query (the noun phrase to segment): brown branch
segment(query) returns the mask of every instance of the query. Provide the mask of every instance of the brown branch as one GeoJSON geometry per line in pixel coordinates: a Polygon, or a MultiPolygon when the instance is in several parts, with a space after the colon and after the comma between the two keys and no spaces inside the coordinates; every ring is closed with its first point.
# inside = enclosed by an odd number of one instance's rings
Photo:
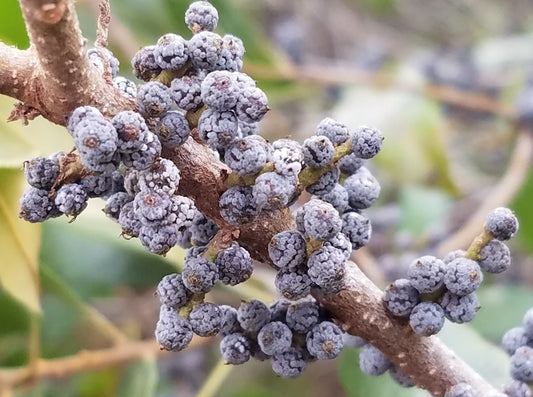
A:
{"type": "Polygon", "coordinates": [[[513,121],[515,117],[514,111],[497,100],[486,95],[460,90],[451,87],[428,84],[423,85],[406,82],[398,82],[395,77],[381,72],[374,72],[359,70],[352,67],[311,65],[298,65],[286,64],[273,68],[251,63],[246,63],[244,71],[257,79],[284,80],[290,80],[319,85],[339,85],[354,84],[367,86],[371,85],[378,88],[393,88],[415,93],[447,103],[478,111],[486,111],[500,116],[508,120],[513,121]]]}
{"type": "Polygon", "coordinates": [[[417,387],[425,389],[435,396],[443,396],[447,388],[462,381],[471,385],[475,390],[476,395],[483,396],[489,396],[497,391],[476,372],[444,345],[436,336],[428,337],[423,337],[415,333],[408,324],[389,316],[381,303],[382,293],[358,268],[355,264],[351,263],[348,267],[346,276],[347,288],[336,295],[323,295],[318,291],[314,291],[314,296],[331,311],[342,328],[351,333],[363,338],[383,352],[396,365],[409,375],[417,387]]]}
{"type": "MultiPolygon", "coordinates": [[[[87,351],[83,350],[75,355],[71,356],[53,359],[41,359],[33,366],[28,366],[12,369],[0,369],[0,392],[4,389],[10,388],[46,378],[61,379],[77,373],[99,370],[115,366],[118,366],[144,359],[150,359],[160,355],[168,354],[168,352],[161,350],[158,343],[152,340],[147,341],[138,341],[120,345],[113,347],[104,349],[87,351]]],[[[197,347],[207,342],[207,338],[194,337],[188,347],[197,347]]]]}
{"type": "Polygon", "coordinates": [[[103,47],[107,47],[107,43],[110,23],[111,19],[109,0],[101,0],[98,6],[99,8],[99,13],[97,21],[97,36],[95,44],[97,46],[103,47]]]}
{"type": "Polygon", "coordinates": [[[16,52],[3,44],[0,48],[0,55],[9,51],[15,58],[2,56],[2,73],[11,72],[11,77],[5,75],[0,86],[0,93],[13,96],[23,101],[27,108],[35,108],[47,119],[58,124],[65,124],[65,116],[81,105],[92,105],[98,107],[107,115],[113,115],[120,110],[135,109],[135,103],[110,87],[85,56],[86,51],[79,27],[72,0],[20,0],[21,6],[32,46],[30,51],[16,52]],[[22,75],[25,83],[18,82],[22,75]]]}
{"type": "MultiPolygon", "coordinates": [[[[92,104],[107,114],[113,114],[120,110],[133,109],[135,104],[119,96],[105,81],[88,62],[71,0],[20,0],[32,43],[33,53],[39,60],[34,69],[28,97],[32,98],[25,105],[34,107],[49,120],[63,125],[67,115],[76,107],[83,104],[92,104]]],[[[472,384],[480,396],[496,391],[468,366],[442,345],[437,337],[423,338],[415,334],[408,325],[387,315],[381,303],[381,292],[356,266],[349,266],[347,288],[336,295],[326,296],[315,291],[315,296],[328,307],[345,329],[368,340],[382,351],[420,386],[436,396],[443,396],[446,388],[460,381],[472,384]]],[[[192,198],[199,209],[222,228],[231,227],[221,218],[218,204],[220,195],[224,190],[224,181],[230,172],[227,166],[216,160],[205,146],[191,139],[175,151],[162,153],[175,162],[182,173],[179,193],[192,198]]],[[[55,360],[42,360],[33,372],[26,368],[0,372],[0,385],[13,385],[37,377],[59,377],[85,370],[126,363],[154,353],[154,342],[140,342],[139,346],[123,345],[96,352],[83,352],[74,357],[55,360]]],[[[239,228],[238,241],[247,248],[255,259],[265,263],[269,262],[267,246],[273,235],[283,230],[294,229],[294,221],[288,209],[264,212],[254,221],[239,228]]],[[[306,70],[302,78],[319,80],[323,70],[306,70]]],[[[8,70],[20,71],[10,63],[5,65],[8,70]]],[[[338,83],[347,82],[340,73],[338,83]]]]}

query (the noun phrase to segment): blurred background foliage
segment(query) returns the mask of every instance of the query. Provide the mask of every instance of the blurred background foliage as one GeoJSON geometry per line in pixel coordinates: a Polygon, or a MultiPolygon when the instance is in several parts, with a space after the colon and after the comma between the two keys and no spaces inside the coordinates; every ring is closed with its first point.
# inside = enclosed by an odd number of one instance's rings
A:
{"type": "MultiPolygon", "coordinates": [[[[301,141],[313,132],[315,124],[327,115],[336,118],[354,128],[361,124],[376,125],[386,137],[383,151],[371,165],[383,188],[379,204],[369,212],[374,225],[374,236],[364,256],[355,258],[380,286],[402,275],[411,260],[424,253],[441,254],[439,247],[494,191],[507,170],[519,134],[503,116],[437,100],[428,87],[439,85],[490,98],[503,109],[512,108],[530,72],[533,60],[533,4],[527,0],[486,0],[434,2],[419,0],[316,0],[280,1],[212,0],[220,15],[219,32],[239,35],[246,45],[246,70],[268,94],[271,109],[260,129],[269,140],[289,136],[301,141]]],[[[146,253],[137,241],[120,239],[120,229],[101,214],[103,203],[97,200],[72,224],[63,217],[40,225],[28,225],[17,218],[18,199],[25,186],[21,169],[23,161],[60,150],[70,150],[72,143],[65,129],[38,118],[27,126],[5,122],[14,101],[0,96],[0,367],[20,367],[40,356],[49,359],[76,354],[83,349],[97,349],[111,346],[107,319],[132,340],[151,339],[159,305],[153,294],[159,278],[178,269],[183,252],[175,248],[165,259],[146,253]]],[[[254,362],[235,369],[219,363],[216,339],[184,352],[75,375],[61,380],[42,380],[14,390],[14,396],[193,396],[259,397],[276,395],[427,396],[425,391],[398,388],[387,376],[376,378],[365,377],[357,367],[357,351],[348,347],[337,361],[312,364],[300,379],[286,381],[273,375],[267,363],[254,362]]],[[[447,325],[441,334],[443,340],[497,387],[508,379],[508,359],[497,344],[506,329],[517,325],[526,309],[533,304],[533,206],[533,175],[527,158],[517,166],[519,190],[503,194],[520,219],[520,232],[511,245],[514,265],[506,274],[487,278],[479,292],[482,309],[471,325],[447,325]]],[[[113,16],[109,46],[121,60],[121,74],[132,78],[129,60],[138,47],[155,42],[163,33],[174,32],[190,36],[182,19],[189,2],[181,0],[111,0],[113,16]]],[[[272,275],[267,269],[257,269],[255,279],[242,288],[214,290],[212,299],[235,304],[255,294],[273,302],[272,275]]],[[[0,40],[26,49],[28,41],[17,0],[0,1],[0,40]]],[[[91,43],[95,35],[97,0],[79,0],[76,5],[84,34],[91,43]]]]}

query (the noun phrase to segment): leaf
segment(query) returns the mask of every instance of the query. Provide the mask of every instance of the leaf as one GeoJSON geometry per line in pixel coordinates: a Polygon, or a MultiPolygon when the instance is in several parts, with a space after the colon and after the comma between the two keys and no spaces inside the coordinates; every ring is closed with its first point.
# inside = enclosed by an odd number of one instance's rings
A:
{"type": "Polygon", "coordinates": [[[533,171],[530,171],[526,180],[522,188],[515,198],[511,206],[519,220],[525,220],[520,223],[520,227],[517,236],[523,244],[525,248],[531,252],[533,252],[533,222],[528,222],[527,220],[533,219],[533,207],[531,204],[531,198],[533,194],[533,171]]]}
{"type": "Polygon", "coordinates": [[[0,34],[0,39],[6,43],[18,46],[20,48],[27,48],[29,45],[29,39],[27,35],[26,30],[18,0],[2,0],[0,3],[0,25],[1,29],[0,34]]]}
{"type": "Polygon", "coordinates": [[[413,186],[403,187],[400,194],[400,204],[402,219],[400,227],[410,232],[417,237],[421,236],[428,232],[433,227],[438,226],[441,222],[445,222],[451,208],[451,201],[449,196],[439,190],[435,189],[413,186]]]}
{"type": "Polygon", "coordinates": [[[117,395],[117,397],[150,397],[155,395],[158,379],[158,373],[155,360],[151,359],[152,360],[144,360],[131,364],[124,369],[122,378],[117,395]]]}
{"type": "Polygon", "coordinates": [[[40,117],[30,122],[29,126],[24,126],[20,121],[10,122],[5,121],[16,101],[14,99],[4,96],[0,96],[0,168],[21,168],[24,161],[28,160],[39,155],[48,155],[60,150],[67,151],[71,150],[73,146],[72,139],[64,127],[55,125],[40,117]]]}
{"type": "Polygon", "coordinates": [[[24,188],[24,180],[20,171],[8,170],[0,170],[0,251],[2,255],[2,263],[0,267],[0,285],[5,291],[23,304],[31,312],[40,314],[38,266],[38,256],[41,233],[40,225],[28,223],[18,218],[18,202],[24,188]]]}
{"type": "Polygon", "coordinates": [[[337,375],[342,386],[347,396],[354,397],[377,396],[414,397],[423,396],[427,396],[427,393],[421,390],[413,388],[406,389],[401,387],[394,382],[387,373],[378,377],[368,376],[361,372],[358,364],[359,360],[358,356],[359,352],[352,348],[345,348],[339,358],[339,367],[337,375]]]}

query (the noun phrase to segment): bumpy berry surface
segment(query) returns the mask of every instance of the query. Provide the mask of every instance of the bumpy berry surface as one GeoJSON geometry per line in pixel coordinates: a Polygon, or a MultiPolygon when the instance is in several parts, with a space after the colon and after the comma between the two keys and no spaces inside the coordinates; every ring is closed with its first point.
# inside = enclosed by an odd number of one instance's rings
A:
{"type": "Polygon", "coordinates": [[[253,272],[253,265],[251,257],[249,253],[245,248],[241,247],[237,244],[234,244],[226,249],[216,257],[215,263],[218,267],[219,273],[219,279],[225,284],[234,286],[249,279],[253,272]]]}
{"type": "Polygon", "coordinates": [[[180,78],[173,79],[171,85],[171,95],[177,106],[185,111],[197,109],[201,104],[201,85],[204,75],[202,74],[196,74],[192,75],[186,75],[180,78]]]}
{"type": "Polygon", "coordinates": [[[511,376],[515,379],[529,384],[533,382],[533,348],[529,346],[522,346],[517,349],[511,357],[511,376]]]}
{"type": "Polygon", "coordinates": [[[156,340],[158,341],[162,348],[168,351],[179,351],[184,349],[190,342],[193,336],[193,333],[189,322],[178,314],[175,309],[162,304],[160,311],[159,319],[156,326],[155,333],[156,340]]]}
{"type": "Polygon", "coordinates": [[[428,336],[433,335],[439,332],[444,324],[445,318],[444,310],[437,303],[431,302],[421,302],[414,307],[411,312],[409,318],[409,322],[412,329],[417,333],[424,336],[428,336]]]}
{"type": "Polygon", "coordinates": [[[345,260],[347,260],[350,258],[352,251],[352,245],[350,241],[344,233],[340,232],[336,234],[336,235],[329,239],[324,241],[323,246],[331,246],[340,251],[341,251],[344,256],[345,260]]]}
{"type": "Polygon", "coordinates": [[[283,298],[281,298],[272,303],[269,308],[271,312],[271,321],[277,321],[286,322],[288,308],[291,306],[291,302],[283,298]]]}
{"type": "Polygon", "coordinates": [[[269,109],[268,106],[268,101],[265,93],[257,87],[247,87],[241,91],[235,109],[236,114],[239,120],[250,123],[260,121],[269,109]]]}
{"type": "Polygon", "coordinates": [[[444,265],[446,269],[443,280],[446,287],[451,293],[461,296],[467,295],[475,291],[481,283],[483,279],[483,275],[477,262],[463,257],[464,258],[457,258],[447,265],[444,265]]]}
{"type": "Polygon", "coordinates": [[[316,128],[315,134],[318,136],[324,136],[328,138],[333,144],[339,144],[343,143],[350,138],[350,135],[347,126],[340,122],[328,117],[320,121],[316,128]]]}
{"type": "Polygon", "coordinates": [[[454,250],[446,255],[442,260],[446,265],[450,263],[454,260],[465,256],[466,252],[465,250],[454,250]]]}
{"type": "Polygon", "coordinates": [[[371,127],[363,126],[358,128],[351,136],[351,147],[354,154],[358,157],[364,159],[369,159],[375,156],[381,149],[383,137],[380,131],[371,127]]]}
{"type": "Polygon", "coordinates": [[[281,175],[275,172],[266,172],[257,177],[252,191],[253,197],[259,208],[268,210],[277,209],[286,206],[293,194],[295,189],[295,181],[294,177],[281,175]]]}
{"type": "Polygon", "coordinates": [[[98,172],[102,172],[105,165],[111,161],[117,149],[118,138],[116,130],[111,123],[102,118],[86,117],[77,124],[74,130],[74,142],[79,153],[82,164],[91,171],[98,172]]]}
{"type": "Polygon", "coordinates": [[[273,371],[280,376],[284,378],[293,378],[297,377],[302,374],[306,367],[306,362],[302,353],[301,350],[295,347],[291,347],[283,353],[275,355],[271,359],[271,363],[273,371]]]}
{"type": "Polygon", "coordinates": [[[337,210],[329,203],[319,200],[312,200],[305,204],[299,211],[303,211],[303,231],[305,235],[319,240],[326,240],[336,235],[341,229],[342,225],[342,221],[337,210]]]}
{"type": "Polygon", "coordinates": [[[183,283],[181,275],[176,273],[165,275],[158,285],[157,291],[161,304],[174,308],[178,308],[186,304],[190,296],[190,292],[183,283]]]}
{"type": "Polygon", "coordinates": [[[222,50],[216,64],[215,68],[218,70],[223,70],[235,72],[239,72],[243,66],[243,58],[245,50],[242,40],[235,36],[227,34],[222,38],[223,42],[222,50]]]}
{"type": "Polygon", "coordinates": [[[219,305],[220,316],[221,320],[219,333],[224,336],[240,331],[240,325],[237,318],[237,311],[234,307],[227,305],[219,305]]]}
{"type": "Polygon", "coordinates": [[[237,365],[242,364],[249,360],[251,355],[250,348],[250,344],[247,338],[243,334],[239,333],[234,333],[226,335],[221,341],[220,344],[220,350],[221,354],[225,361],[229,364],[237,365]]]}
{"type": "Polygon", "coordinates": [[[207,302],[203,302],[193,308],[189,316],[189,322],[194,333],[200,336],[206,337],[218,334],[221,324],[221,314],[218,306],[215,304],[207,302]]]}
{"type": "Polygon", "coordinates": [[[304,141],[302,148],[305,164],[313,168],[321,168],[332,162],[334,155],[334,147],[331,141],[326,136],[312,136],[304,141]]]}
{"type": "Polygon", "coordinates": [[[228,222],[233,225],[241,225],[250,222],[256,218],[259,213],[259,210],[256,202],[252,194],[252,187],[236,186],[227,190],[221,195],[219,204],[222,217],[228,222]]]}
{"type": "Polygon", "coordinates": [[[19,201],[19,217],[31,223],[42,222],[52,217],[60,215],[60,214],[53,200],[49,198],[49,190],[39,189],[31,187],[24,192],[19,201]]]}
{"type": "Polygon", "coordinates": [[[137,170],[143,170],[149,168],[155,160],[155,159],[159,157],[162,148],[159,140],[156,135],[150,132],[146,137],[146,140],[142,146],[142,148],[132,153],[122,153],[120,158],[124,165],[129,168],[133,168],[137,170]]]}
{"type": "Polygon", "coordinates": [[[134,208],[135,214],[142,223],[147,225],[152,224],[167,224],[171,221],[167,219],[170,212],[172,202],[168,194],[164,192],[150,189],[143,189],[135,196],[134,203],[134,208]]]}
{"type": "Polygon", "coordinates": [[[301,171],[303,163],[303,153],[300,144],[297,142],[286,139],[278,139],[272,145],[273,149],[274,149],[272,158],[274,166],[277,172],[283,175],[288,175],[297,176],[301,171]]]}
{"type": "Polygon", "coordinates": [[[101,113],[97,108],[90,106],[80,106],[75,109],[69,116],[67,122],[67,130],[74,138],[75,134],[75,129],[79,122],[87,118],[94,118],[101,119],[104,117],[101,113]]]}
{"type": "Polygon", "coordinates": [[[445,267],[443,262],[437,258],[428,255],[419,258],[410,264],[407,275],[411,282],[411,285],[421,293],[429,293],[434,292],[440,288],[443,284],[444,272],[445,267]]]}
{"type": "Polygon", "coordinates": [[[80,179],[78,183],[85,191],[89,198],[104,197],[111,193],[113,186],[113,178],[111,174],[104,173],[106,174],[99,174],[86,176],[80,179]]]}
{"type": "Polygon", "coordinates": [[[201,97],[204,104],[209,107],[222,111],[232,110],[236,105],[241,93],[240,88],[236,80],[234,73],[226,71],[213,71],[207,75],[201,84],[201,97]]]}
{"type": "Polygon", "coordinates": [[[36,188],[41,189],[49,190],[52,186],[59,175],[59,162],[57,158],[36,157],[28,161],[24,162],[24,174],[27,181],[30,185],[36,188]]]}
{"type": "Polygon", "coordinates": [[[498,240],[504,241],[508,240],[517,232],[518,228],[518,221],[515,215],[509,208],[499,207],[494,210],[487,216],[486,223],[486,227],[489,232],[498,240]]]}
{"type": "Polygon", "coordinates": [[[162,70],[156,62],[154,52],[156,47],[155,45],[151,45],[142,48],[136,53],[132,59],[131,63],[133,68],[133,72],[136,77],[144,81],[149,81],[156,77],[160,74],[162,70]]]}
{"type": "Polygon", "coordinates": [[[124,234],[129,236],[138,237],[142,224],[135,214],[134,208],[133,201],[129,202],[124,204],[120,210],[118,221],[122,228],[124,234]]]}
{"type": "Polygon", "coordinates": [[[306,189],[309,193],[320,196],[328,194],[332,191],[339,181],[340,171],[338,167],[334,167],[329,171],[322,174],[317,182],[307,186],[306,189]]]}
{"type": "Polygon", "coordinates": [[[59,211],[66,215],[75,216],[79,215],[87,206],[88,196],[82,186],[74,183],[70,183],[62,186],[57,192],[54,201],[56,206],[59,211]]]}
{"type": "Polygon", "coordinates": [[[327,321],[323,321],[313,327],[306,337],[306,346],[309,353],[313,356],[319,359],[332,359],[337,357],[340,353],[343,347],[343,337],[342,332],[338,326],[331,322],[327,321]]]}
{"type": "Polygon", "coordinates": [[[212,31],[216,28],[219,18],[217,9],[207,1],[196,1],[191,3],[185,13],[185,21],[190,30],[195,33],[205,30],[212,31]]]}
{"type": "Polygon", "coordinates": [[[441,297],[439,302],[445,313],[446,318],[455,323],[462,323],[471,321],[475,316],[480,307],[477,296],[475,292],[464,296],[459,296],[447,291],[441,297]]]}
{"type": "Polygon", "coordinates": [[[108,64],[111,72],[111,77],[114,78],[117,76],[119,69],[119,61],[113,54],[110,50],[104,47],[98,48],[92,48],[87,51],[87,56],[92,64],[96,67],[101,74],[105,72],[108,64]]]}
{"type": "Polygon", "coordinates": [[[364,215],[356,212],[349,212],[342,215],[342,231],[349,239],[354,250],[356,250],[366,245],[370,239],[372,230],[370,219],[364,215]]]}
{"type": "Polygon", "coordinates": [[[364,160],[358,157],[353,153],[351,153],[345,156],[344,156],[339,160],[338,165],[342,173],[348,175],[352,175],[356,173],[364,164],[364,160]]]}
{"type": "Polygon", "coordinates": [[[118,76],[113,79],[113,86],[123,95],[134,101],[137,97],[137,85],[132,81],[122,76],[118,76]]]}
{"type": "Polygon", "coordinates": [[[512,397],[532,397],[532,392],[528,384],[517,380],[512,380],[505,385],[503,389],[507,396],[512,397]]]}
{"type": "Polygon", "coordinates": [[[258,334],[257,339],[259,346],[264,353],[270,356],[282,353],[290,348],[292,341],[292,333],[288,326],[282,322],[278,321],[268,323],[261,328],[258,334]]]}
{"type": "Polygon", "coordinates": [[[308,265],[308,274],[312,281],[327,292],[337,292],[343,285],[343,280],[345,272],[345,264],[346,258],[342,251],[332,246],[326,246],[324,245],[309,256],[308,265]]]}
{"type": "Polygon", "coordinates": [[[305,300],[293,304],[287,307],[286,314],[286,323],[295,333],[306,334],[319,322],[319,306],[317,302],[313,300],[305,300]]]}
{"type": "Polygon", "coordinates": [[[157,135],[163,146],[168,149],[173,149],[184,144],[190,135],[190,127],[185,117],[181,112],[175,111],[169,111],[163,116],[162,116],[157,124],[157,135]]]}
{"type": "Polygon", "coordinates": [[[148,190],[160,192],[170,196],[174,194],[178,187],[180,179],[180,172],[176,165],[170,160],[163,158],[158,158],[150,167],[150,168],[139,173],[138,180],[138,184],[141,190],[148,190]]]}
{"type": "Polygon", "coordinates": [[[208,243],[212,236],[214,236],[218,230],[218,226],[211,220],[204,215],[199,211],[197,211],[193,219],[193,222],[190,228],[191,236],[192,240],[194,241],[195,245],[205,245],[208,243]]]}
{"type": "Polygon", "coordinates": [[[156,81],[151,81],[139,87],[137,101],[138,99],[139,110],[144,116],[152,118],[161,116],[171,108],[172,102],[170,91],[168,87],[161,83],[156,81]]]}
{"type": "Polygon", "coordinates": [[[413,308],[419,303],[420,299],[418,290],[414,288],[409,280],[405,279],[397,279],[386,288],[383,298],[384,305],[391,314],[402,317],[410,315],[413,308]]]}
{"type": "Polygon", "coordinates": [[[106,203],[104,209],[105,214],[110,218],[117,222],[118,222],[119,215],[122,208],[126,203],[133,201],[133,197],[128,194],[129,193],[123,192],[117,192],[107,198],[106,203]]]}
{"type": "Polygon", "coordinates": [[[222,51],[223,45],[223,40],[218,34],[208,31],[202,31],[192,37],[188,43],[189,56],[192,63],[196,68],[211,71],[215,70],[217,63],[222,51]]]}
{"type": "Polygon", "coordinates": [[[526,335],[524,327],[515,327],[510,329],[503,335],[502,342],[502,346],[509,355],[513,355],[516,350],[517,349],[522,346],[526,346],[528,344],[529,340],[528,336],[526,335]]]}
{"type": "Polygon", "coordinates": [[[138,237],[145,249],[146,249],[150,252],[160,255],[164,255],[173,247],[178,244],[178,228],[174,225],[170,225],[151,224],[147,225],[144,225],[140,228],[138,237]]]}
{"type": "Polygon", "coordinates": [[[293,268],[304,264],[306,260],[306,243],[302,233],[295,231],[283,231],[283,232],[276,234],[271,240],[268,246],[268,250],[270,258],[275,265],[281,268],[293,268]]]}
{"type": "Polygon", "coordinates": [[[270,311],[268,307],[262,302],[254,299],[248,302],[240,304],[242,305],[237,309],[237,317],[240,325],[245,331],[254,333],[259,331],[264,325],[270,321],[270,311]]]}
{"type": "Polygon", "coordinates": [[[346,190],[343,186],[338,183],[335,183],[332,189],[328,192],[324,194],[319,194],[316,198],[320,199],[329,203],[340,213],[338,214],[343,214],[349,207],[348,198],[348,194],[346,190]]]}
{"type": "Polygon", "coordinates": [[[386,372],[390,368],[392,364],[388,359],[380,350],[373,346],[367,343],[362,349],[359,355],[359,366],[362,372],[370,376],[378,376],[386,372]]]}
{"type": "Polygon", "coordinates": [[[225,153],[224,160],[225,162],[233,171],[242,176],[257,174],[269,160],[269,150],[267,142],[249,137],[244,138],[235,140],[227,149],[225,153]]]}
{"type": "Polygon", "coordinates": [[[502,242],[498,240],[492,240],[480,250],[480,256],[479,265],[482,270],[491,273],[500,273],[508,269],[511,264],[511,256],[509,248],[502,242]]]}
{"type": "Polygon", "coordinates": [[[349,205],[354,209],[365,209],[370,207],[378,198],[381,190],[379,183],[375,177],[364,167],[360,167],[356,172],[345,180],[343,185],[348,193],[349,205]]]}
{"type": "Polygon", "coordinates": [[[185,257],[182,275],[184,284],[192,293],[205,293],[211,290],[218,280],[218,268],[214,263],[200,256],[185,257]]]}
{"type": "Polygon", "coordinates": [[[198,132],[201,139],[213,150],[223,149],[227,147],[237,138],[238,130],[238,121],[233,111],[219,111],[212,108],[207,108],[202,114],[198,122],[198,132]]]}
{"type": "Polygon", "coordinates": [[[307,268],[303,265],[295,268],[281,269],[277,274],[275,280],[275,285],[278,292],[286,298],[291,300],[295,300],[303,298],[310,294],[312,282],[307,272],[307,268]]]}
{"type": "Polygon", "coordinates": [[[123,111],[118,113],[112,118],[111,122],[117,133],[118,140],[117,143],[117,149],[121,152],[132,153],[141,149],[146,140],[147,136],[150,132],[143,117],[139,113],[131,111],[123,111]]]}
{"type": "Polygon", "coordinates": [[[159,38],[156,46],[154,50],[154,54],[155,60],[159,67],[164,70],[176,70],[184,66],[188,59],[187,41],[182,37],[176,34],[170,33],[159,38]]]}

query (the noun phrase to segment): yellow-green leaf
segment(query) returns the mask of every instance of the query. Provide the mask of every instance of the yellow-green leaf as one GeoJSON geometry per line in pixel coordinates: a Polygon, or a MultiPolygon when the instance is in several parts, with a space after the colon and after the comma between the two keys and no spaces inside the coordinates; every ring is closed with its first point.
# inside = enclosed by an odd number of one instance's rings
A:
{"type": "Polygon", "coordinates": [[[18,200],[26,186],[22,173],[17,170],[0,170],[0,250],[1,254],[0,265],[0,287],[19,301],[33,313],[40,313],[38,266],[38,257],[41,234],[41,225],[28,223],[18,218],[18,200]]]}
{"type": "Polygon", "coordinates": [[[67,151],[73,148],[73,143],[72,139],[64,127],[53,124],[41,117],[39,117],[32,121],[27,126],[23,125],[21,121],[6,122],[13,106],[17,102],[13,99],[5,96],[0,96],[0,168],[21,168],[24,161],[40,155],[48,155],[60,150],[67,151]]]}

